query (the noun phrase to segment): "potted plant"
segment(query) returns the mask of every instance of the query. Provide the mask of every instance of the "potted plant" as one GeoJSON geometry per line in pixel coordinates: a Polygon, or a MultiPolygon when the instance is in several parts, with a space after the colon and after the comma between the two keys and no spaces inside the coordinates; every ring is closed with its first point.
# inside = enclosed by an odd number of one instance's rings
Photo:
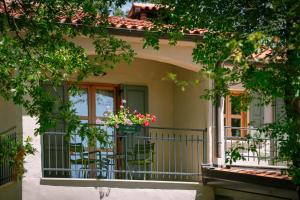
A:
{"type": "Polygon", "coordinates": [[[141,128],[142,127],[146,127],[150,126],[150,124],[156,121],[156,117],[155,115],[147,114],[142,114],[135,110],[135,111],[131,112],[129,108],[125,106],[126,102],[126,100],[122,100],[120,108],[120,109],[115,115],[112,111],[108,110],[105,113],[106,119],[104,123],[105,125],[109,127],[113,127],[122,131],[125,133],[137,133],[141,128]]]}

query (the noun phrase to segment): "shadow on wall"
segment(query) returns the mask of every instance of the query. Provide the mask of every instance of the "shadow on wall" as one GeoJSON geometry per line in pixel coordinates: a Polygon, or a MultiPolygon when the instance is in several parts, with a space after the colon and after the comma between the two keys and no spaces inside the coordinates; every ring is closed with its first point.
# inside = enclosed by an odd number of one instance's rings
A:
{"type": "MultiPolygon", "coordinates": [[[[99,196],[99,200],[106,200],[111,199],[110,197],[111,191],[115,188],[101,187],[96,187],[96,190],[98,190],[99,196]]],[[[187,195],[187,199],[194,200],[212,200],[213,197],[206,193],[201,190],[196,190],[196,192],[194,194],[194,198],[189,199],[187,195]]],[[[185,199],[181,198],[184,196],[179,196],[175,199],[183,200],[187,200],[184,198],[185,199]]],[[[162,199],[168,199],[168,197],[163,195],[159,198],[162,199]]],[[[159,191],[152,190],[152,192],[157,192],[159,191]]],[[[146,196],[145,194],[144,198],[146,197],[147,200],[147,194],[146,196]]],[[[223,199],[225,200],[227,200],[228,199],[223,199]]],[[[114,199],[113,196],[112,199],[114,199]]],[[[153,199],[148,199],[151,200],[153,199]]],[[[173,199],[172,197],[171,199],[173,199]]],[[[224,198],[220,198],[222,199],[224,198]]]]}
{"type": "Polygon", "coordinates": [[[99,194],[99,200],[103,200],[109,197],[111,189],[112,188],[103,187],[99,187],[98,189],[97,187],[99,194]]]}

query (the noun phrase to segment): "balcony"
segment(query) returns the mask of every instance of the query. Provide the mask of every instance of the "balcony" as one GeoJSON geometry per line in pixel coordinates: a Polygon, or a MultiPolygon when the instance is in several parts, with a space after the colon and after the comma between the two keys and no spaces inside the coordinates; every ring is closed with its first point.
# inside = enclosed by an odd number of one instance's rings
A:
{"type": "MultiPolygon", "coordinates": [[[[13,174],[13,170],[8,158],[2,157],[0,161],[0,186],[11,182],[15,180],[13,174]]],[[[6,131],[2,134],[0,136],[0,146],[2,146],[2,145],[8,149],[11,147],[12,143],[16,141],[16,128],[14,127],[6,131]]]]}
{"type": "Polygon", "coordinates": [[[105,145],[101,145],[97,142],[95,146],[88,146],[86,139],[82,139],[77,134],[72,135],[70,139],[65,138],[66,134],[62,132],[48,132],[43,135],[42,140],[42,167],[43,177],[78,178],[116,179],[135,180],[153,180],[176,181],[199,181],[201,174],[201,164],[205,163],[207,151],[206,138],[206,129],[183,129],[175,128],[147,127],[140,130],[136,133],[129,133],[125,131],[117,131],[113,129],[107,130],[109,134],[109,143],[105,145]]]}
{"type": "Polygon", "coordinates": [[[235,127],[224,127],[225,152],[225,158],[230,158],[230,153],[234,149],[239,149],[240,156],[244,158],[234,163],[235,165],[248,166],[253,166],[270,167],[281,168],[286,169],[287,162],[279,159],[279,154],[278,150],[281,141],[273,137],[271,137],[269,133],[259,131],[259,129],[246,127],[247,128],[235,127]],[[244,137],[236,136],[232,135],[244,135],[244,137]]]}

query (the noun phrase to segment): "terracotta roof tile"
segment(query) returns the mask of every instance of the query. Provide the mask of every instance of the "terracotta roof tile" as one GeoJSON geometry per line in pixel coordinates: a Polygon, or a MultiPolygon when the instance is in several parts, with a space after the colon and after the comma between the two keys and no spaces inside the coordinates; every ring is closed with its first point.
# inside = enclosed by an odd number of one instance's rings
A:
{"type": "Polygon", "coordinates": [[[260,176],[279,179],[292,180],[290,179],[292,178],[287,175],[283,174],[278,170],[265,170],[259,169],[235,168],[214,168],[214,170],[222,171],[227,172],[242,174],[247,174],[256,176],[260,176]]]}
{"type": "Polygon", "coordinates": [[[256,172],[257,176],[259,174],[265,174],[266,172],[266,170],[257,170],[256,172]]]}
{"type": "MultiPolygon", "coordinates": [[[[129,29],[144,30],[151,30],[154,26],[154,25],[151,21],[145,20],[134,19],[116,16],[110,16],[108,20],[112,27],[129,29]]],[[[186,34],[195,35],[203,35],[203,34],[208,31],[205,29],[196,29],[188,31],[187,32],[186,34]]],[[[166,24],[165,28],[168,27],[166,24]]]]}
{"type": "Polygon", "coordinates": [[[230,168],[220,168],[207,165],[203,165],[202,168],[203,179],[202,180],[204,184],[208,184],[211,182],[217,181],[217,184],[222,184],[225,182],[233,182],[238,184],[240,183],[247,184],[251,184],[250,187],[254,185],[261,185],[265,187],[271,187],[283,189],[294,190],[296,189],[296,185],[293,184],[290,176],[280,173],[287,168],[265,167],[266,168],[248,166],[248,167],[239,166],[235,166],[230,168]]]}
{"type": "MultiPolygon", "coordinates": [[[[151,21],[147,20],[142,20],[129,18],[125,17],[115,16],[109,16],[108,21],[112,27],[125,29],[136,30],[151,30],[154,26],[154,25],[151,21]]],[[[84,19],[84,18],[88,16],[81,10],[79,10],[71,19],[66,16],[62,15],[63,16],[58,16],[58,22],[63,24],[66,23],[70,23],[73,25],[80,25],[84,19]]],[[[139,7],[143,9],[146,9],[155,10],[159,9],[159,6],[154,4],[142,3],[133,3],[133,7],[139,7]]],[[[23,13],[20,6],[16,6],[18,7],[15,9],[9,9],[9,14],[15,18],[19,18],[23,13]]],[[[185,34],[200,35],[206,32],[206,30],[204,29],[195,29],[193,30],[187,31],[187,33],[185,34]]],[[[5,11],[3,6],[0,2],[0,13],[4,13],[5,11]]],[[[5,0],[10,3],[14,0],[5,0]]],[[[168,28],[168,25],[165,25],[164,28],[168,28]]],[[[98,24],[100,24],[101,23],[100,19],[98,24]]]]}
{"type": "Polygon", "coordinates": [[[263,51],[260,53],[254,54],[252,55],[254,59],[259,59],[257,60],[262,59],[263,59],[272,54],[272,50],[270,49],[266,49],[268,50],[263,51]]]}
{"type": "Polygon", "coordinates": [[[264,173],[267,175],[276,175],[276,171],[268,171],[264,173]]]}
{"type": "Polygon", "coordinates": [[[144,20],[140,20],[127,18],[115,16],[110,16],[108,20],[112,27],[123,28],[132,29],[136,29],[140,30],[145,29],[149,30],[153,27],[153,23],[149,21],[144,20]]]}
{"type": "Polygon", "coordinates": [[[132,7],[136,7],[146,10],[158,10],[162,7],[157,4],[147,3],[140,3],[134,2],[136,3],[133,3],[132,7]]]}

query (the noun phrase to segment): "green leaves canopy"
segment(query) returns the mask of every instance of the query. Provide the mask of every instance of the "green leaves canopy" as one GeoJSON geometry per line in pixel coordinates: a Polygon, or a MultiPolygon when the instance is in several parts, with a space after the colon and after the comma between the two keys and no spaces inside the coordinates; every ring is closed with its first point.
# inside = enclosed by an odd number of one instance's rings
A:
{"type": "Polygon", "coordinates": [[[13,1],[9,1],[1,0],[0,6],[0,95],[8,100],[13,100],[15,104],[22,105],[31,116],[37,116],[39,127],[36,132],[41,133],[54,126],[60,120],[64,120],[69,125],[68,132],[72,131],[77,128],[75,124],[79,124],[74,112],[68,102],[62,104],[61,99],[57,99],[42,87],[46,84],[54,88],[75,77],[79,82],[89,75],[94,74],[100,74],[113,67],[122,60],[130,62],[133,57],[134,53],[128,44],[110,35],[106,29],[109,25],[108,20],[111,5],[119,6],[125,2],[124,0],[114,1],[86,1],[72,0],[68,1],[58,0],[37,1],[33,0],[13,1]],[[94,42],[95,50],[97,54],[95,61],[89,61],[86,50],[74,43],[71,39],[80,36],[91,38],[94,42]],[[53,108],[60,106],[60,114],[53,119],[53,108]]]}
{"type": "MultiPolygon", "coordinates": [[[[182,31],[200,28],[207,30],[201,41],[197,41],[197,45],[193,52],[194,61],[203,65],[202,73],[206,74],[215,81],[215,89],[208,91],[205,97],[216,100],[220,97],[229,94],[228,90],[231,85],[241,83],[246,91],[245,100],[250,101],[257,93],[266,104],[276,97],[284,98],[287,118],[282,120],[276,127],[269,127],[274,136],[287,135],[287,142],[283,143],[282,156],[291,161],[290,172],[294,177],[295,183],[300,184],[300,163],[298,158],[300,145],[300,116],[299,106],[300,94],[300,2],[293,0],[203,0],[199,1],[189,0],[163,0],[155,1],[167,6],[160,10],[160,17],[155,24],[170,24],[169,28],[159,29],[169,35],[171,44],[175,44],[182,36],[182,31]]],[[[55,125],[55,120],[63,119],[69,123],[68,133],[76,129],[78,122],[71,105],[67,103],[61,107],[61,111],[57,119],[52,119],[52,111],[57,103],[43,87],[44,83],[55,87],[70,79],[75,74],[78,82],[93,73],[99,74],[112,67],[121,60],[131,61],[134,53],[128,44],[113,37],[107,31],[108,23],[107,19],[109,14],[111,5],[118,6],[124,4],[126,0],[108,1],[57,0],[37,1],[32,0],[14,1],[1,0],[0,7],[0,95],[24,107],[31,116],[38,116],[40,128],[36,132],[42,132],[55,125]],[[85,36],[93,39],[97,55],[96,62],[90,62],[84,49],[68,40],[77,36],[85,36]]],[[[159,37],[161,33],[150,34],[146,33],[146,45],[152,44],[157,49],[159,41],[154,37],[159,37]]]]}
{"type": "MultiPolygon", "coordinates": [[[[155,20],[157,25],[167,21],[171,28],[165,31],[174,43],[174,38],[170,32],[186,31],[199,28],[207,30],[201,41],[196,41],[196,46],[193,52],[194,61],[203,65],[202,73],[207,75],[214,80],[215,88],[207,91],[204,97],[218,102],[219,98],[228,95],[230,86],[241,84],[245,89],[245,93],[240,99],[248,104],[256,95],[266,104],[270,103],[274,98],[281,98],[285,101],[286,118],[281,119],[280,122],[267,126],[265,131],[271,131],[274,137],[284,137],[286,142],[282,143],[280,148],[281,154],[290,164],[290,173],[293,177],[296,184],[300,185],[300,164],[299,160],[300,144],[300,25],[300,2],[293,0],[254,0],[250,1],[240,0],[203,0],[199,1],[187,0],[161,0],[160,3],[166,7],[160,10],[162,18],[155,20]]],[[[154,46],[159,45],[154,42],[154,46]]]]}

